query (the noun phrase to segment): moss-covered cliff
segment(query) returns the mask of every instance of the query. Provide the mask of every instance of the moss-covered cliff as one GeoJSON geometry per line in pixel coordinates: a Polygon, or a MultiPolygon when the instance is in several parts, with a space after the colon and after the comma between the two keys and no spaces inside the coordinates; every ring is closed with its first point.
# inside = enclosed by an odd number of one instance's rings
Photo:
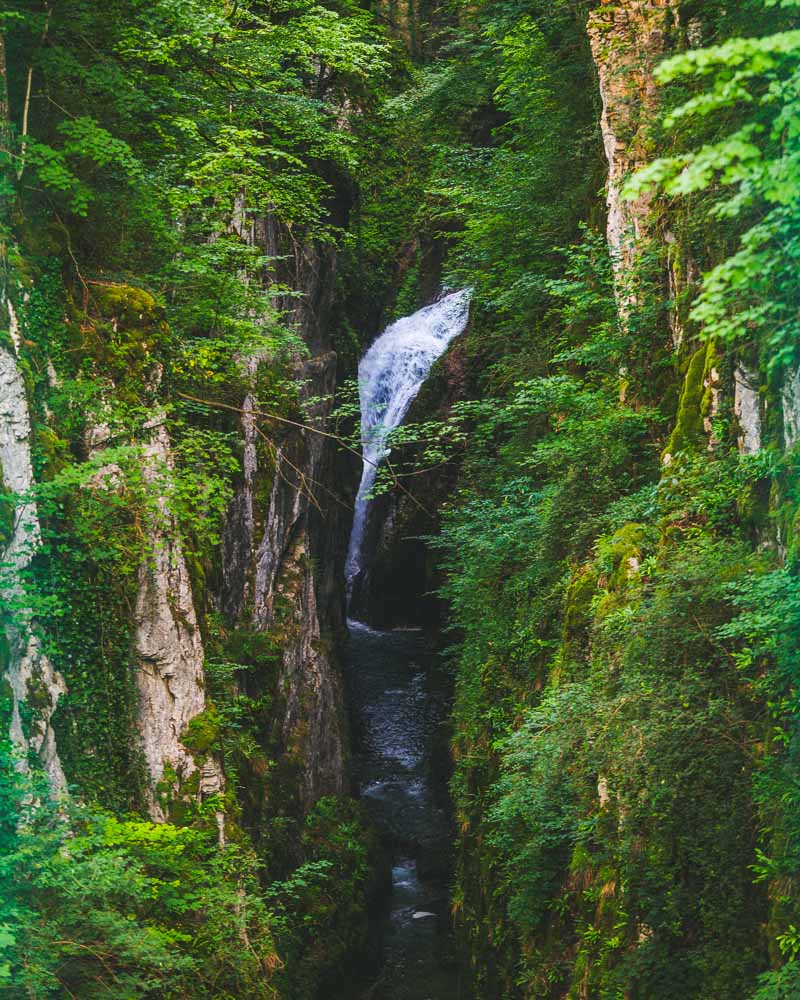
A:
{"type": "Polygon", "coordinates": [[[796,653],[797,584],[794,575],[794,375],[797,361],[792,319],[790,208],[775,208],[772,226],[748,230],[761,211],[795,202],[755,178],[793,171],[793,145],[770,118],[781,101],[786,115],[795,67],[794,17],[754,4],[732,10],[712,4],[630,4],[473,7],[457,33],[458,57],[442,52],[407,103],[435,136],[436,154],[426,164],[424,218],[458,223],[443,274],[476,289],[471,327],[440,368],[463,371],[456,403],[435,373],[412,414],[421,426],[395,460],[414,452],[418,477],[405,484],[428,513],[402,490],[381,498],[372,574],[391,592],[393,570],[404,573],[402,600],[363,602],[380,622],[421,614],[415,595],[443,576],[447,612],[429,602],[424,608],[451,629],[456,692],[452,719],[458,859],[453,913],[475,996],[774,997],[796,988],[790,925],[793,891],[792,663],[796,653]],[[432,435],[448,462],[434,472],[422,473],[432,435]],[[664,57],[717,43],[721,47],[677,58],[656,76],[664,57]],[[597,196],[600,156],[607,183],[597,196]]]}
{"type": "Polygon", "coordinates": [[[115,4],[104,10],[79,0],[57,10],[19,3],[0,23],[0,170],[4,398],[0,407],[3,544],[3,864],[19,868],[17,889],[3,900],[0,988],[15,995],[314,996],[374,943],[368,914],[380,853],[361,809],[349,796],[348,753],[339,651],[343,618],[342,567],[349,491],[338,468],[338,445],[326,429],[338,375],[331,307],[338,255],[353,198],[356,157],[350,124],[366,114],[390,65],[387,38],[369,15],[355,11],[341,18],[319,4],[277,16],[263,6],[115,4]],[[58,863],[75,837],[73,870],[58,863]],[[82,886],[71,898],[60,877],[82,886]]]}
{"type": "Polygon", "coordinates": [[[353,997],[373,944],[382,850],[351,790],[341,643],[345,625],[343,562],[357,472],[346,386],[367,343],[390,320],[430,302],[445,287],[472,288],[471,324],[432,371],[393,447],[395,484],[374,502],[365,544],[369,561],[352,609],[377,625],[431,624],[443,635],[455,691],[450,721],[456,862],[452,906],[466,993],[480,1000],[508,997],[775,1000],[798,992],[797,636],[800,410],[797,85],[800,50],[795,4],[753,0],[483,3],[197,3],[66,0],[60,5],[15,3],[0,18],[0,481],[1,611],[0,874],[11,888],[0,904],[0,991],[12,996],[353,997]]]}

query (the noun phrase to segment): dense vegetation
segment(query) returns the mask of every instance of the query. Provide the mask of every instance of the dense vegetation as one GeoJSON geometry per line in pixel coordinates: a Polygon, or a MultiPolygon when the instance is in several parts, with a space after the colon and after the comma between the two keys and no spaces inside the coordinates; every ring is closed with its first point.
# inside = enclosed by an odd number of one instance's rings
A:
{"type": "Polygon", "coordinates": [[[798,49],[791,17],[775,19],[775,34],[727,42],[730,35],[762,33],[769,11],[694,9],[716,47],[677,56],[659,70],[668,117],[647,122],[649,148],[666,154],[628,183],[629,198],[655,183],[666,197],[650,204],[649,234],[616,284],[590,199],[596,174],[596,107],[563,74],[589,73],[572,5],[499,11],[492,3],[476,33],[482,69],[494,70],[495,146],[447,158],[461,169],[437,175],[437,188],[463,220],[452,264],[454,275],[477,288],[478,306],[467,348],[477,359],[481,399],[454,416],[471,428],[458,499],[448,505],[440,538],[455,636],[454,795],[460,838],[454,913],[479,996],[778,997],[796,993],[796,682],[798,583],[795,573],[796,459],[790,427],[781,438],[779,390],[797,365],[795,97],[798,49]],[[739,417],[725,389],[742,363],[768,394],[766,448],[741,454],[739,417]],[[694,259],[706,276],[671,293],[665,276],[673,260],[694,259]],[[680,339],[670,335],[674,314],[686,319],[680,339]],[[536,65],[536,87],[515,69],[536,65]],[[783,967],[759,981],[770,960],[783,967]]]}
{"type": "Polygon", "coordinates": [[[400,107],[410,115],[412,140],[426,150],[421,230],[452,228],[447,279],[476,289],[472,325],[461,351],[477,398],[454,406],[446,423],[402,431],[431,464],[450,446],[461,468],[457,499],[446,497],[442,528],[431,544],[441,551],[454,645],[453,792],[459,838],[453,917],[477,996],[789,997],[796,994],[796,688],[798,585],[796,574],[796,435],[786,397],[797,366],[797,26],[790,7],[687,5],[671,26],[671,48],[687,45],[687,32],[701,34],[708,47],[672,57],[658,69],[662,109],[638,122],[651,164],[627,181],[626,198],[648,197],[644,235],[623,268],[601,234],[599,110],[585,29],[586,7],[535,3],[474,6],[400,107]],[[737,377],[750,379],[764,399],[761,447],[747,447],[732,388],[737,377]]]}
{"type": "MultiPolygon", "coordinates": [[[[297,419],[299,386],[292,365],[307,354],[288,309],[299,285],[281,244],[271,252],[245,235],[256,206],[295,244],[333,245],[341,236],[334,204],[351,182],[360,151],[349,122],[369,109],[391,60],[386,38],[356,5],[148,2],[101,5],[80,0],[64,4],[12,3],[0,15],[3,78],[0,233],[4,327],[19,319],[19,351],[34,427],[31,441],[43,542],[4,616],[36,615],[46,651],[67,686],[53,722],[62,764],[79,801],[67,807],[31,807],[36,772],[17,775],[19,748],[4,742],[2,945],[0,992],[9,996],[308,996],[367,939],[367,894],[375,875],[375,845],[355,802],[322,798],[311,811],[299,809],[291,766],[275,767],[280,747],[275,636],[246,634],[213,611],[223,519],[242,467],[236,412],[203,408],[187,396],[240,407],[247,391],[278,416],[297,419]],[[227,791],[197,799],[198,769],[187,786],[168,770],[154,794],[172,822],[155,825],[146,819],[151,795],[137,731],[137,693],[132,653],[141,567],[157,559],[166,509],[176,544],[168,558],[187,561],[205,645],[209,708],[180,736],[197,761],[225,759],[227,791]],[[168,466],[145,457],[153,425],[165,427],[170,443],[168,466]],[[256,773],[257,850],[246,783],[256,773]],[[216,815],[225,813],[225,850],[219,850],[216,815]]],[[[14,499],[0,480],[0,542],[13,533],[14,499]]],[[[47,691],[28,687],[31,712],[48,703],[47,691]]],[[[262,451],[274,450],[273,438],[263,435],[262,451]]],[[[11,706],[4,688],[4,730],[11,706]]]]}
{"type": "MultiPolygon", "coordinates": [[[[429,4],[183,1],[25,2],[0,13],[2,108],[0,164],[3,347],[17,354],[34,423],[32,445],[43,539],[6,623],[33,609],[48,653],[67,684],[52,723],[74,798],[51,806],[36,770],[4,736],[0,751],[0,996],[307,997],[332,994],[369,942],[369,908],[381,853],[357,803],[343,795],[298,802],[299,764],[281,743],[280,630],[249,630],[220,610],[221,540],[230,503],[244,472],[237,411],[248,392],[273,416],[258,445],[274,464],[281,422],[309,420],[296,367],[307,355],[293,309],[305,290],[310,248],[339,258],[330,333],[345,377],[382,318],[413,311],[443,283],[474,288],[472,322],[460,345],[461,396],[444,415],[435,403],[398,437],[432,474],[406,481],[437,514],[433,536],[454,677],[452,795],[457,829],[453,913],[459,948],[474,996],[786,1000],[800,995],[800,782],[798,468],[800,452],[800,25],[795,0],[687,1],[665,6],[658,52],[621,52],[653,85],[630,100],[619,148],[637,148],[622,196],[642,223],[634,245],[608,245],[598,48],[586,26],[600,7],[640,16],[641,5],[538,0],[429,4]],[[208,706],[182,736],[199,763],[222,760],[228,785],[201,802],[175,780],[157,790],[169,822],[150,822],[148,784],[137,735],[132,606],[166,495],[189,570],[205,645],[208,706]],[[154,477],[143,457],[155,412],[169,433],[172,464],[154,477]],[[251,239],[253,217],[267,217],[278,236],[251,239]]],[[[0,545],[12,535],[16,500],[0,480],[0,545]]]]}

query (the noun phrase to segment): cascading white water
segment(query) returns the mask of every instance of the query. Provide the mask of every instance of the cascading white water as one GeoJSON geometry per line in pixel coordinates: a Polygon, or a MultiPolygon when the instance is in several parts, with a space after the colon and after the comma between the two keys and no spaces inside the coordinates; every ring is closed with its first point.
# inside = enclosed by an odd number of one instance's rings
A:
{"type": "MultiPolygon", "coordinates": [[[[435,857],[448,840],[449,820],[438,804],[431,762],[443,704],[437,696],[430,650],[422,630],[380,632],[351,620],[349,655],[354,713],[364,737],[358,744],[355,766],[358,788],[371,818],[385,832],[392,847],[392,888],[383,936],[382,986],[388,989],[387,996],[432,997],[452,1000],[461,995],[457,972],[442,959],[442,942],[447,934],[447,879],[419,871],[418,859],[429,851],[435,857]]],[[[471,292],[467,289],[445,295],[437,302],[389,326],[373,344],[359,365],[359,381],[363,469],[357,496],[346,570],[349,596],[354,596],[355,585],[370,583],[358,578],[364,567],[364,541],[369,505],[379,466],[390,452],[390,432],[400,425],[436,359],[467,325],[471,292]]]]}
{"type": "Polygon", "coordinates": [[[391,453],[387,441],[388,434],[400,425],[434,362],[444,351],[449,343],[465,329],[468,318],[471,291],[466,289],[445,295],[438,301],[390,325],[375,341],[359,363],[359,378],[363,471],[357,496],[346,567],[346,575],[349,585],[362,568],[362,548],[368,508],[379,465],[391,453]]]}

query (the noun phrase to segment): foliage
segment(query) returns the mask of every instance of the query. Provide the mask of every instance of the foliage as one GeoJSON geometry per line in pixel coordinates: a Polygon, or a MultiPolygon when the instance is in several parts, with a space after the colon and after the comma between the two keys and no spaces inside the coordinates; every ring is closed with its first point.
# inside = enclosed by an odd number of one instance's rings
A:
{"type": "MultiPolygon", "coordinates": [[[[251,654],[211,647],[208,706],[181,735],[192,753],[220,753],[227,767],[224,801],[229,842],[221,852],[207,834],[209,805],[182,810],[183,827],[153,825],[130,814],[145,811],[145,775],[138,748],[134,636],[142,571],[160,543],[189,569],[200,630],[208,637],[207,606],[218,581],[224,517],[242,471],[240,408],[248,393],[277,418],[258,443],[269,464],[281,442],[281,420],[300,418],[297,364],[309,353],[295,326],[309,261],[343,239],[342,227],[364,144],[359,131],[396,57],[371,13],[354,3],[114,0],[104,7],[82,0],[55,5],[20,0],[0,14],[4,74],[0,153],[0,285],[6,346],[7,296],[21,322],[18,359],[28,390],[37,485],[27,500],[36,502],[43,538],[11,613],[33,611],[48,654],[67,684],[52,722],[67,779],[84,804],[34,810],[3,859],[8,873],[16,864],[19,887],[0,917],[7,964],[0,964],[10,995],[153,996],[276,996],[274,927],[292,961],[287,996],[310,992],[365,935],[366,825],[348,802],[319,807],[302,843],[290,834],[306,822],[297,799],[297,764],[291,761],[270,785],[258,780],[282,752],[275,669],[252,681],[259,668],[275,666],[279,652],[269,637],[251,654]],[[321,886],[297,897],[261,888],[303,866],[337,863],[350,874],[337,885],[327,873],[321,886]],[[256,798],[269,848],[248,824],[256,798]]],[[[3,491],[0,531],[5,536],[10,508],[3,491]]],[[[22,792],[3,816],[21,815],[22,792]]]]}
{"type": "MultiPolygon", "coordinates": [[[[780,516],[783,536],[792,539],[793,498],[778,515],[781,490],[794,497],[789,465],[768,450],[752,457],[737,454],[731,403],[712,399],[709,383],[729,378],[733,359],[722,354],[731,337],[698,307],[694,315],[709,343],[688,342],[676,360],[669,354],[660,247],[642,246],[618,296],[634,303],[620,322],[601,245],[591,234],[565,254],[537,242],[548,229],[543,219],[502,235],[525,215],[509,197],[485,228],[498,242],[460,272],[477,289],[468,349],[484,398],[456,407],[450,417],[469,429],[458,494],[446,505],[440,537],[452,620],[456,684],[453,793],[460,832],[454,912],[477,995],[556,996],[738,997],[754,991],[770,947],[792,959],[791,852],[783,853],[788,835],[775,832],[774,803],[793,803],[792,778],[770,781],[774,758],[760,740],[772,698],[736,665],[751,661],[735,631],[741,592],[768,585],[775,562],[756,554],[780,516]],[[517,237],[535,263],[532,276],[517,279],[517,237]],[[774,856],[784,859],[783,882],[769,865],[774,856]],[[681,460],[662,469],[661,450],[681,460]],[[770,910],[768,935],[758,936],[770,910]]],[[[791,245],[772,243],[773,268],[785,268],[785,291],[772,296],[763,272],[746,289],[792,322],[791,245]]],[[[463,164],[452,161],[467,219],[458,265],[467,264],[490,175],[468,189],[463,164]]],[[[753,217],[754,200],[693,239],[716,261],[753,217]]],[[[776,325],[755,326],[750,314],[739,347],[768,371],[776,325]]],[[[688,150],[669,176],[681,183],[696,148],[687,113],[671,133],[688,150]]],[[[763,678],[780,678],[776,649],[754,659],[763,678]]],[[[789,988],[793,971],[766,976],[763,987],[789,988]]],[[[555,181],[546,140],[536,163],[555,181]]],[[[661,164],[629,188],[637,194],[666,166],[661,164]]],[[[717,175],[705,201],[692,201],[704,210],[721,191],[717,175]]],[[[789,599],[777,603],[785,622],[797,620],[789,599]]],[[[784,139],[775,135],[763,145],[765,159],[784,139]]],[[[726,74],[714,63],[712,79],[724,88],[726,74]]],[[[768,608],[766,589],[748,607],[768,608]]],[[[704,58],[691,52],[668,66],[704,58]]],[[[668,97],[679,98],[677,70],[668,97]]],[[[744,315],[726,303],[725,319],[744,315]]],[[[521,26],[509,39],[536,34],[521,26]]],[[[530,62],[547,66],[539,51],[530,62]]],[[[521,143],[525,122],[513,130],[521,143]]]]}
{"type": "Polygon", "coordinates": [[[761,844],[752,867],[756,881],[770,885],[772,908],[771,921],[782,969],[763,975],[761,989],[754,995],[759,1000],[770,1000],[791,995],[797,984],[798,968],[795,923],[797,919],[797,895],[795,888],[800,870],[800,826],[798,822],[797,797],[799,784],[797,730],[798,711],[797,698],[798,641],[796,623],[800,614],[800,583],[794,574],[781,569],[768,574],[745,580],[731,587],[731,598],[739,612],[735,618],[718,629],[720,637],[737,642],[736,665],[746,682],[756,691],[768,710],[767,753],[756,776],[755,793],[761,824],[761,844]]]}
{"type": "Polygon", "coordinates": [[[800,227],[800,145],[797,128],[800,75],[800,31],[787,30],[759,37],[733,38],[719,45],[681,53],[664,62],[657,72],[661,84],[684,81],[692,86],[693,96],[671,110],[665,121],[683,149],[648,165],[627,185],[631,197],[656,184],[670,195],[683,197],[711,189],[714,197],[706,212],[716,218],[739,220],[744,224],[737,251],[718,263],[704,276],[702,289],[692,309],[692,317],[703,325],[704,337],[749,343],[756,338],[774,367],[796,361],[798,234],[800,227]]]}
{"type": "Polygon", "coordinates": [[[110,7],[72,0],[66,4],[13,3],[2,16],[9,121],[2,123],[3,218],[11,227],[2,239],[3,295],[9,294],[21,323],[20,363],[26,374],[35,428],[37,473],[48,482],[35,492],[45,536],[24,595],[41,616],[52,660],[68,682],[56,723],[72,781],[111,808],[127,808],[141,801],[133,728],[135,705],[130,653],[136,584],[156,524],[163,521],[191,570],[199,613],[218,557],[222,521],[240,471],[238,409],[248,391],[274,413],[294,411],[299,393],[292,366],[306,351],[286,314],[298,293],[276,278],[285,246],[250,238],[256,214],[281,230],[286,247],[336,239],[330,205],[359,158],[351,124],[368,108],[388,67],[388,46],[368,14],[355,5],[230,3],[116,2],[110,7]],[[208,409],[206,399],[230,409],[208,409]]]}
{"type": "MultiPolygon", "coordinates": [[[[208,612],[219,575],[222,526],[241,468],[238,410],[248,393],[269,413],[258,448],[273,458],[283,419],[303,419],[295,365],[307,353],[295,330],[300,272],[322,247],[339,249],[334,331],[344,370],[385,316],[414,309],[443,283],[474,289],[471,325],[458,347],[470,398],[394,432],[394,469],[376,488],[448,482],[435,549],[446,576],[455,681],[452,793],[459,833],[454,913],[476,996],[776,999],[798,993],[798,939],[797,454],[780,455],[781,389],[798,361],[798,40],[796,2],[681,3],[667,42],[705,38],[661,65],[666,121],[645,123],[652,162],[626,185],[631,199],[648,192],[656,241],[638,247],[630,273],[615,278],[603,236],[600,106],[582,2],[449,2],[435,12],[423,59],[412,64],[377,28],[370,6],[349,2],[68,1],[53,5],[13,1],[0,18],[8,60],[9,122],[0,124],[1,283],[22,320],[20,359],[34,419],[35,491],[44,537],[15,611],[33,609],[68,688],[53,722],[68,775],[90,805],[50,807],[14,766],[0,769],[0,845],[9,893],[0,905],[0,994],[313,997],[330,991],[369,936],[368,900],[380,853],[358,805],[343,797],[322,800],[305,816],[298,800],[298,761],[283,750],[280,636],[255,634],[208,612]],[[228,845],[221,851],[192,809],[183,828],[129,817],[143,802],[130,648],[137,581],[160,516],[189,567],[207,649],[208,707],[182,734],[189,749],[225,760],[228,845]],[[715,394],[740,362],[759,374],[765,448],[741,456],[733,400],[715,394]],[[152,460],[153,435],[164,431],[168,457],[152,460]],[[706,270],[698,295],[692,284],[690,259],[706,270]]],[[[0,539],[8,534],[11,505],[1,492],[0,539]]],[[[352,399],[338,409],[344,428],[356,413],[352,399]]]]}
{"type": "MultiPolygon", "coordinates": [[[[276,997],[270,981],[278,962],[271,934],[269,911],[259,893],[256,865],[246,850],[229,843],[222,851],[209,833],[136,819],[121,819],[73,804],[32,803],[29,787],[21,786],[11,813],[23,821],[13,833],[7,831],[1,865],[5,889],[0,905],[5,979],[0,979],[0,994],[9,996],[156,997],[276,997]]],[[[10,764],[6,749],[3,774],[10,764]]]]}
{"type": "Polygon", "coordinates": [[[285,962],[275,979],[282,996],[310,998],[321,995],[337,995],[348,980],[352,983],[362,976],[358,965],[369,946],[372,897],[375,892],[376,869],[382,861],[375,831],[371,829],[362,806],[354,801],[340,797],[327,797],[319,800],[307,816],[301,836],[305,861],[285,878],[269,886],[267,895],[274,903],[276,943],[285,962]]]}

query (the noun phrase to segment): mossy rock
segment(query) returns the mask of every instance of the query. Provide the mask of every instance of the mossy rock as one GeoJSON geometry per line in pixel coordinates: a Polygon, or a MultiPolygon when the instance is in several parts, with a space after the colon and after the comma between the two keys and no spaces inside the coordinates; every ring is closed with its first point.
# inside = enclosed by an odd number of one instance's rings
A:
{"type": "Polygon", "coordinates": [[[157,796],[163,800],[169,797],[174,793],[179,781],[177,773],[171,763],[166,762],[164,768],[161,780],[157,783],[155,791],[157,796]]]}
{"type": "Polygon", "coordinates": [[[151,323],[162,311],[157,307],[154,297],[144,289],[123,284],[91,282],[91,298],[98,315],[104,318],[115,319],[120,327],[127,329],[138,329],[151,323]]]}
{"type": "Polygon", "coordinates": [[[69,464],[70,460],[68,442],[53,431],[50,427],[41,425],[36,428],[34,436],[35,454],[35,459],[40,480],[50,481],[69,464]]]}
{"type": "Polygon", "coordinates": [[[608,588],[612,590],[621,590],[638,571],[639,564],[648,545],[652,541],[653,529],[641,523],[633,522],[625,525],[609,536],[601,537],[597,543],[597,560],[598,568],[607,581],[608,588]]]}
{"type": "Polygon", "coordinates": [[[779,509],[777,516],[780,537],[786,552],[786,566],[795,571],[800,563],[800,505],[787,500],[779,509]]]}
{"type": "Polygon", "coordinates": [[[706,421],[713,411],[713,392],[714,372],[718,371],[723,358],[712,341],[695,351],[689,360],[679,401],[675,425],[662,455],[662,459],[666,465],[679,454],[698,449],[707,442],[708,436],[706,421]]]}
{"type": "Polygon", "coordinates": [[[7,309],[0,305],[0,349],[4,350],[10,353],[15,353],[14,348],[14,344],[11,335],[9,318],[7,309]]]}
{"type": "Polygon", "coordinates": [[[190,720],[186,727],[181,735],[181,743],[194,755],[203,755],[208,753],[218,739],[221,725],[219,716],[216,709],[213,705],[209,705],[205,710],[190,720]]]}
{"type": "Polygon", "coordinates": [[[571,578],[565,595],[564,614],[564,634],[565,638],[585,628],[589,621],[591,604],[597,591],[598,575],[593,566],[584,566],[575,574],[571,578]]]}
{"type": "Polygon", "coordinates": [[[157,304],[152,295],[143,289],[123,284],[92,282],[90,286],[90,300],[87,312],[79,318],[83,341],[94,361],[118,386],[129,383],[135,388],[142,388],[161,350],[166,344],[169,332],[163,308],[157,304]]]}
{"type": "Polygon", "coordinates": [[[563,608],[562,644],[560,653],[562,662],[566,663],[579,658],[582,648],[586,644],[592,617],[592,603],[598,592],[598,571],[591,563],[573,572],[566,589],[563,608]]]}
{"type": "Polygon", "coordinates": [[[739,495],[736,502],[738,517],[741,524],[755,532],[757,537],[764,537],[771,529],[771,513],[770,509],[771,501],[772,484],[770,480],[763,479],[754,483],[748,484],[739,495]]]}
{"type": "Polygon", "coordinates": [[[26,699],[29,706],[39,715],[48,710],[52,707],[52,700],[51,695],[46,685],[40,676],[33,675],[27,679],[26,690],[26,699]]]}
{"type": "Polygon", "coordinates": [[[15,494],[9,490],[5,489],[0,482],[0,552],[2,552],[12,539],[15,525],[15,515],[17,503],[17,499],[15,494]]]}
{"type": "MultiPolygon", "coordinates": [[[[7,733],[10,725],[13,712],[13,704],[14,700],[13,691],[11,685],[6,677],[0,677],[0,724],[4,733],[7,733]]],[[[7,641],[4,632],[0,631],[0,670],[4,670],[7,665],[7,651],[8,653],[7,641]]]]}
{"type": "Polygon", "coordinates": [[[584,844],[579,843],[575,845],[569,865],[569,871],[574,876],[584,876],[593,872],[594,868],[593,858],[589,850],[584,844]]]}
{"type": "MultiPolygon", "coordinates": [[[[225,814],[226,837],[235,826],[231,821],[231,816],[238,817],[240,813],[235,791],[231,789],[222,794],[215,794],[201,800],[200,792],[201,780],[201,769],[197,768],[184,778],[179,778],[172,765],[168,761],[165,765],[163,779],[156,785],[156,795],[170,823],[176,826],[189,826],[210,831],[217,831],[216,811],[225,814]]],[[[241,828],[237,834],[241,841],[241,828]]]]}

